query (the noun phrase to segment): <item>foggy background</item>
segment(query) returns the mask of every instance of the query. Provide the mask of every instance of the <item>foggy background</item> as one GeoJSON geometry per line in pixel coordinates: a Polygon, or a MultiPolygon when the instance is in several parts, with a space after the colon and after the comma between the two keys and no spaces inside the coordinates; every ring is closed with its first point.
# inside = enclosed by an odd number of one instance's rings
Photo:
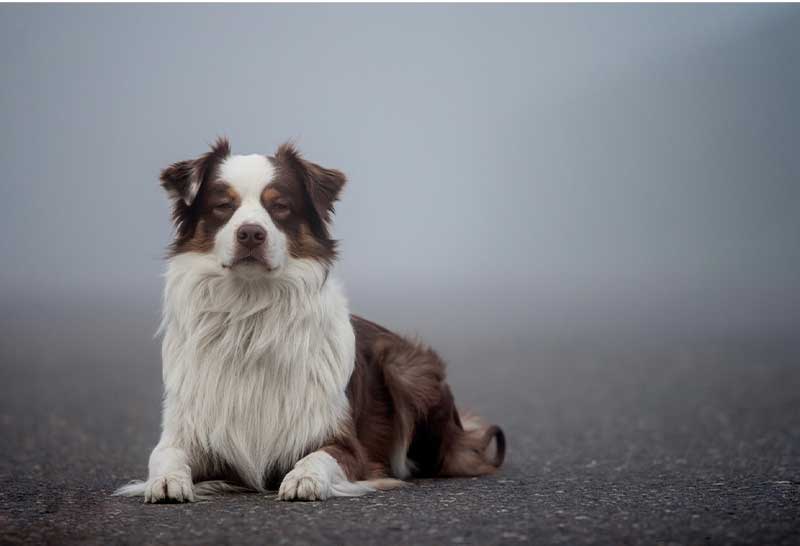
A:
{"type": "Polygon", "coordinates": [[[0,94],[2,184],[0,198],[0,297],[9,347],[28,337],[54,364],[64,359],[52,346],[66,339],[76,358],[109,343],[109,351],[154,355],[164,250],[171,237],[167,199],[158,184],[158,170],[175,161],[195,157],[219,134],[230,137],[234,153],[272,153],[281,142],[293,138],[309,160],[343,170],[350,179],[337,209],[333,233],[342,241],[338,274],[346,284],[353,311],[433,343],[453,365],[505,367],[499,352],[515,346],[521,367],[535,366],[536,340],[570,340],[592,335],[606,340],[669,339],[673,336],[791,336],[800,320],[800,33],[800,10],[793,6],[138,6],[1,6],[0,15],[3,84],[0,94]]]}

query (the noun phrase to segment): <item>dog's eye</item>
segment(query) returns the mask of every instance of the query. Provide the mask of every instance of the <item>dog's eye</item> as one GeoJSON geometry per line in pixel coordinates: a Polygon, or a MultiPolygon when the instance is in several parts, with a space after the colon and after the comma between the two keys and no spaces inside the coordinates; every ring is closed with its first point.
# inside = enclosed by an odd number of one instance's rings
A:
{"type": "Polygon", "coordinates": [[[214,206],[214,210],[215,212],[224,213],[228,213],[233,210],[233,206],[230,202],[226,202],[224,203],[220,203],[214,206]]]}
{"type": "Polygon", "coordinates": [[[289,207],[287,203],[281,202],[274,202],[271,207],[272,211],[278,214],[285,214],[289,212],[289,207]]]}

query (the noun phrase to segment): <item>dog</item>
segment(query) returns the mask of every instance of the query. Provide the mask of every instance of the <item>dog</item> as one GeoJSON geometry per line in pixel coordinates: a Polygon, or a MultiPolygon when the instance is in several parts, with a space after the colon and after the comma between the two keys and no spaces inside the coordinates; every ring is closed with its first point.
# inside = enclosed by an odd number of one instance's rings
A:
{"type": "Polygon", "coordinates": [[[340,283],[329,274],[337,255],[337,243],[329,233],[334,206],[347,180],[342,173],[305,160],[292,143],[283,144],[274,155],[232,155],[227,139],[218,139],[208,152],[196,159],[177,162],[162,171],[160,180],[172,203],[175,237],[169,249],[161,327],[164,393],[162,434],[149,459],[149,478],[118,488],[117,495],[143,496],[145,502],[186,502],[221,492],[244,490],[263,492],[278,489],[278,500],[321,500],[338,496],[354,496],[404,485],[412,477],[478,476],[493,473],[503,462],[506,443],[502,429],[457,411],[441,358],[429,348],[351,313],[340,283]]]}

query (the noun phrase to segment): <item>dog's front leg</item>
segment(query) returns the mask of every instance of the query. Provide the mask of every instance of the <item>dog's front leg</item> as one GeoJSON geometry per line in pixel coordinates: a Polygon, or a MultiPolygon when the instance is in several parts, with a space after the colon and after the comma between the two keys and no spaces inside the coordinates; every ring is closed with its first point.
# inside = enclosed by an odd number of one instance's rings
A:
{"type": "Polygon", "coordinates": [[[145,502],[153,503],[162,502],[189,502],[194,501],[194,495],[191,470],[187,453],[183,448],[177,446],[174,438],[165,433],[151,454],[149,461],[149,475],[144,492],[145,502]]]}
{"type": "Polygon", "coordinates": [[[338,443],[332,443],[302,458],[284,478],[280,486],[278,496],[278,500],[321,500],[337,496],[358,496],[376,490],[365,482],[349,481],[358,479],[363,472],[363,463],[357,455],[358,446],[346,445],[338,443]]]}

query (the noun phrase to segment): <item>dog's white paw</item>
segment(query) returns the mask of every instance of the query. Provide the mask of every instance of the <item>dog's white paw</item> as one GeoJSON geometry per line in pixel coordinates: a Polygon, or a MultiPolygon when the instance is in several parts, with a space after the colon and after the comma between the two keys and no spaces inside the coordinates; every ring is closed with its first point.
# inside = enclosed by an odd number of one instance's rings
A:
{"type": "Polygon", "coordinates": [[[195,500],[191,478],[182,473],[173,473],[148,480],[145,487],[144,498],[146,503],[193,502],[195,500]]]}
{"type": "Polygon", "coordinates": [[[293,501],[298,500],[307,501],[324,500],[330,496],[330,484],[327,477],[318,472],[310,465],[298,465],[285,476],[280,486],[277,499],[287,501],[293,501]]]}

